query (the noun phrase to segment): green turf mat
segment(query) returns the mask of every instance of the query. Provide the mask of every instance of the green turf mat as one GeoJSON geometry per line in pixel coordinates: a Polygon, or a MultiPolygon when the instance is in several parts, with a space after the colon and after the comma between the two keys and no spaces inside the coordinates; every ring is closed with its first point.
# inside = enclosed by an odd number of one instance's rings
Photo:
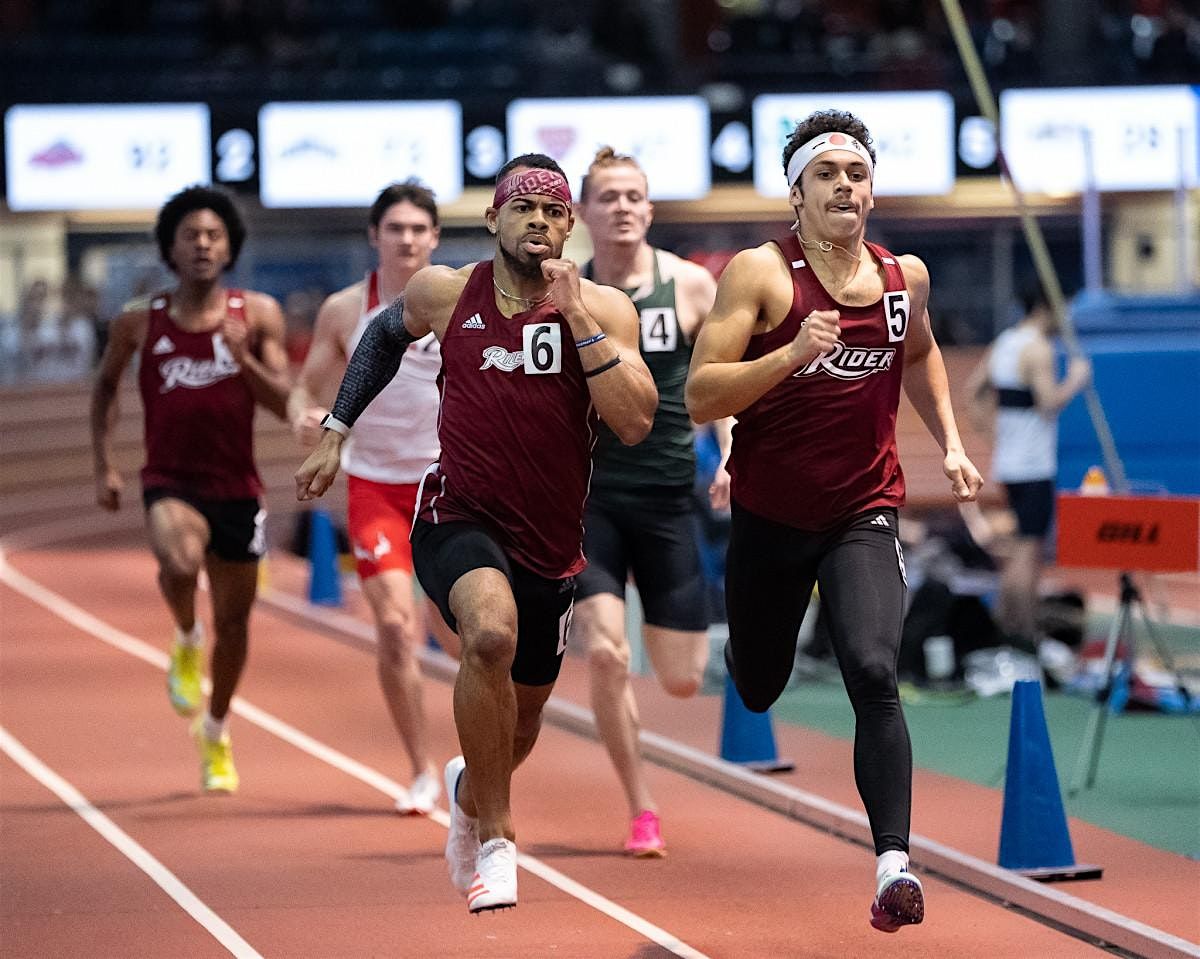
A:
{"type": "MultiPolygon", "coordinates": [[[[1089,699],[1048,691],[1044,698],[1046,717],[1065,807],[1070,815],[1160,848],[1200,860],[1200,736],[1193,718],[1148,712],[1129,712],[1108,716],[1096,784],[1073,797],[1066,794],[1092,706],[1089,699]]],[[[998,789],[1003,788],[1012,697],[1005,695],[984,699],[971,696],[922,693],[921,698],[908,697],[904,710],[913,742],[914,765],[998,789]]],[[[853,714],[841,683],[809,680],[785,692],[772,711],[777,721],[792,723],[850,740],[853,735],[853,714]]]]}

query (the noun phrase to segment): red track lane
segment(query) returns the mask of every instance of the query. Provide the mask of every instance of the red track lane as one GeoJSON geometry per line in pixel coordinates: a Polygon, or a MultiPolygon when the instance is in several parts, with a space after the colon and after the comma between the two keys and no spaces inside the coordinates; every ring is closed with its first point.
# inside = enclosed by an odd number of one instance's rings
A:
{"type": "MultiPolygon", "coordinates": [[[[199,795],[197,760],[185,724],[167,706],[161,670],[72,626],[8,586],[0,585],[3,620],[0,725],[140,843],[264,957],[573,957],[668,957],[671,951],[525,870],[517,911],[471,918],[447,881],[442,854],[445,831],[436,821],[395,816],[388,796],[236,715],[231,725],[243,790],[233,799],[199,795]]],[[[869,928],[866,920],[873,862],[869,852],[664,769],[649,768],[651,787],[671,811],[667,860],[637,863],[618,856],[624,806],[606,756],[596,743],[547,726],[531,758],[514,777],[514,804],[520,849],[711,957],[858,956],[896,948],[911,957],[1067,957],[1100,954],[1098,949],[929,876],[926,880],[929,919],[890,938],[869,928]]],[[[0,898],[0,937],[6,957],[224,955],[214,939],[131,863],[15,764],[0,758],[3,894],[0,898]]],[[[392,779],[407,780],[406,766],[377,689],[373,662],[366,652],[260,606],[252,624],[251,657],[240,693],[244,700],[392,779]]],[[[111,542],[84,550],[50,549],[8,557],[13,567],[115,628],[163,650],[169,627],[145,549],[111,542]]],[[[437,757],[457,752],[448,686],[430,681],[426,699],[437,757]]]]}

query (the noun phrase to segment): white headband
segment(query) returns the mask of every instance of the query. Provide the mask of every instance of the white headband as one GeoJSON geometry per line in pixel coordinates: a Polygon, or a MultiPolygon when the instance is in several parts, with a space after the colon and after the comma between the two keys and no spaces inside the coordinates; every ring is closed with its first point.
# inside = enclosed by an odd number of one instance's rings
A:
{"type": "Polygon", "coordinates": [[[788,162],[786,173],[789,186],[794,185],[800,177],[804,169],[818,156],[831,151],[847,150],[858,154],[867,166],[870,174],[873,178],[873,162],[868,151],[855,137],[839,132],[832,132],[818,135],[798,148],[788,162]]]}

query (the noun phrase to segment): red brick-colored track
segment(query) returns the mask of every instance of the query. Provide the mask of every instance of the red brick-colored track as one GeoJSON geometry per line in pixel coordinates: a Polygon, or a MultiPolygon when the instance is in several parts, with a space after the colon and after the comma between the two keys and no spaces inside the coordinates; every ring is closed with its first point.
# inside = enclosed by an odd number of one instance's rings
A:
{"type": "MultiPolygon", "coordinates": [[[[389,781],[407,779],[407,768],[378,691],[370,651],[334,638],[328,630],[260,604],[253,621],[251,656],[231,730],[243,786],[236,798],[203,797],[187,725],[166,704],[161,667],[96,637],[107,628],[164,651],[170,628],[139,533],[128,532],[13,552],[6,560],[18,573],[96,618],[74,624],[1,581],[0,726],[168,870],[257,954],[274,957],[666,957],[674,954],[719,957],[856,956],[893,948],[910,957],[1064,957],[1100,954],[1096,947],[952,884],[927,875],[928,921],[889,938],[867,926],[874,859],[868,851],[674,772],[651,766],[651,785],[666,809],[670,856],[663,861],[634,862],[617,855],[625,814],[616,782],[600,745],[550,725],[513,784],[519,848],[587,891],[522,870],[517,910],[471,918],[445,877],[443,819],[399,818],[385,792],[254,721],[258,710],[389,781]],[[623,923],[606,902],[629,911],[623,923]]],[[[230,954],[214,935],[44,785],[0,750],[0,939],[5,957],[204,957],[230,954]]],[[[431,680],[426,697],[437,756],[457,753],[448,685],[431,680]]],[[[1177,921],[1162,903],[1153,921],[1177,935],[1195,937],[1195,882],[1190,890],[1162,890],[1178,898],[1177,921]]],[[[568,660],[559,694],[578,698],[583,688],[581,660],[568,660]]],[[[696,735],[715,743],[711,703],[695,702],[696,735]]],[[[967,832],[971,807],[944,813],[967,832]]],[[[932,813],[918,795],[917,830],[932,813]]],[[[659,709],[648,696],[647,725],[654,729],[659,709]]],[[[287,589],[289,574],[281,562],[276,587],[287,589]]]]}

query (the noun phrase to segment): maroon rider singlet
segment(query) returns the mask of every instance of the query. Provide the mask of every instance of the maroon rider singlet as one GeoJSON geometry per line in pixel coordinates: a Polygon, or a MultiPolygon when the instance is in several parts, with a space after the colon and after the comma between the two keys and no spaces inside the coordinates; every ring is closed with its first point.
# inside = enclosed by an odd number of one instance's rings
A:
{"type": "Polygon", "coordinates": [[[805,317],[813,310],[840,310],[841,335],[833,349],[810,362],[770,390],[738,416],[729,468],[732,478],[731,495],[751,513],[806,531],[823,531],[856,514],[875,507],[903,505],[905,488],[895,441],[895,426],[904,362],[904,342],[910,318],[910,304],[903,273],[894,256],[877,244],[865,243],[887,276],[882,300],[865,307],[849,307],[835,302],[816,277],[795,234],[776,240],[790,266],[794,293],[792,306],[782,323],[770,332],[752,336],[742,359],[754,360],[794,340],[805,317]]]}
{"type": "MultiPolygon", "coordinates": [[[[153,298],[138,373],[145,420],[146,463],[141,473],[143,489],[162,487],[190,493],[205,499],[241,499],[257,497],[263,489],[253,461],[253,436],[254,398],[219,330],[192,333],[179,328],[169,317],[170,295],[162,294],[153,298]]],[[[245,324],[245,301],[241,290],[226,291],[227,316],[245,324]]]]}
{"type": "Polygon", "coordinates": [[[548,302],[507,319],[495,305],[492,261],[477,264],[458,301],[442,339],[441,406],[439,421],[440,459],[426,473],[420,490],[417,517],[434,524],[465,519],[486,526],[513,559],[544,578],[558,579],[579,573],[586,564],[582,552],[582,515],[590,479],[590,453],[595,440],[597,420],[569,324],[548,302]]]}

